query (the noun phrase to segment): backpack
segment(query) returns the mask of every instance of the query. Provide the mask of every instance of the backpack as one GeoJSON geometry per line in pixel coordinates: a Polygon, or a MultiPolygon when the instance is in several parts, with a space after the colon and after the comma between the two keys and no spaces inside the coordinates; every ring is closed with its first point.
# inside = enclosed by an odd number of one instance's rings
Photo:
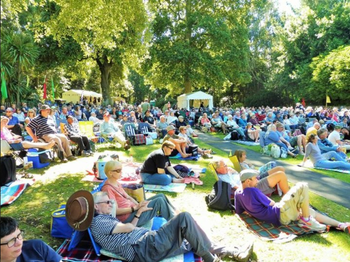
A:
{"type": "Polygon", "coordinates": [[[230,133],[231,137],[230,135],[230,140],[238,140],[239,139],[239,135],[237,131],[233,130],[235,131],[231,131],[230,133]]]}
{"type": "Polygon", "coordinates": [[[219,180],[214,184],[212,192],[205,197],[205,200],[209,208],[220,210],[234,210],[234,206],[231,202],[231,186],[230,184],[220,180],[219,180]]]}
{"type": "Polygon", "coordinates": [[[0,186],[2,186],[8,183],[16,180],[16,160],[11,156],[4,156],[0,158],[0,174],[1,172],[0,181],[0,186]]]}
{"type": "Polygon", "coordinates": [[[173,167],[180,176],[184,178],[185,177],[189,177],[190,175],[190,169],[187,167],[183,165],[179,164],[173,167]]]}
{"type": "Polygon", "coordinates": [[[194,144],[193,145],[189,145],[189,147],[187,151],[189,152],[186,152],[193,155],[191,156],[197,156],[198,154],[198,146],[194,144]]]}
{"type": "Polygon", "coordinates": [[[272,157],[278,159],[276,158],[280,158],[281,154],[281,149],[278,145],[274,144],[272,144],[271,147],[271,155],[272,157]]]}

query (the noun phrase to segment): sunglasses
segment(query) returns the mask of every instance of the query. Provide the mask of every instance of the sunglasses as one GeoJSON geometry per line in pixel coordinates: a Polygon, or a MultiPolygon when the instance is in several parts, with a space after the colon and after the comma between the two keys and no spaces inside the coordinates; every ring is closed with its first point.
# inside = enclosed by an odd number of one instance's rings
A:
{"type": "Polygon", "coordinates": [[[114,169],[116,170],[111,170],[111,172],[121,173],[122,171],[122,169],[114,169]]]}
{"type": "Polygon", "coordinates": [[[108,205],[110,204],[114,204],[114,200],[109,200],[105,201],[97,202],[96,204],[106,203],[108,205]]]}
{"type": "Polygon", "coordinates": [[[175,149],[171,147],[167,147],[171,150],[173,150],[175,149]]]}

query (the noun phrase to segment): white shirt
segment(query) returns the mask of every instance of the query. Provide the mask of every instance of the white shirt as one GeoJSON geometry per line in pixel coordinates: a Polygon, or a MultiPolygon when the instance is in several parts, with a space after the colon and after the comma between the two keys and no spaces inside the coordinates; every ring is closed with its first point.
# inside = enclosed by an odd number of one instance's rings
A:
{"type": "Polygon", "coordinates": [[[340,140],[340,133],[335,130],[329,134],[328,139],[333,145],[338,145],[336,141],[339,140],[340,140]]]}

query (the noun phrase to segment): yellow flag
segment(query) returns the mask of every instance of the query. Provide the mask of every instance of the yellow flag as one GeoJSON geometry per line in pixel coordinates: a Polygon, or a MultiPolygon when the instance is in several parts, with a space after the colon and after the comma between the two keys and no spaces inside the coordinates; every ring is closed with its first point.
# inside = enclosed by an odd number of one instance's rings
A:
{"type": "Polygon", "coordinates": [[[329,96],[327,94],[326,98],[326,102],[327,104],[332,102],[331,101],[331,100],[329,96]]]}

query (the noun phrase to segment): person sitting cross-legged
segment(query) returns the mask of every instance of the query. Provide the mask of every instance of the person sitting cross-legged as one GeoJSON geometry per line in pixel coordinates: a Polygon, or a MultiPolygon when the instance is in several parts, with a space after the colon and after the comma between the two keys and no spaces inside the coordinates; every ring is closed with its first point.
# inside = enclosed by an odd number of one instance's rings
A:
{"type": "Polygon", "coordinates": [[[180,176],[172,166],[170,161],[169,156],[174,149],[175,149],[175,145],[170,141],[164,141],[162,144],[161,149],[156,150],[150,153],[147,157],[141,168],[141,178],[144,184],[148,184],[167,185],[171,183],[171,182],[176,183],[183,183],[184,179],[180,176]]]}
{"type": "Polygon", "coordinates": [[[326,225],[335,227],[339,230],[349,233],[350,223],[342,223],[327,216],[323,215],[312,209],[309,205],[309,189],[307,183],[299,182],[288,191],[288,193],[283,196],[281,200],[277,203],[265,195],[256,187],[258,183],[257,177],[260,173],[258,171],[251,169],[245,169],[240,174],[240,179],[242,183],[242,187],[235,191],[235,210],[238,215],[246,211],[254,217],[265,222],[274,224],[276,226],[287,225],[293,221],[298,221],[299,226],[318,232],[324,232],[326,229],[326,225]]]}
{"type": "Polygon", "coordinates": [[[140,217],[141,211],[136,213],[130,223],[122,223],[112,215],[113,203],[109,198],[106,192],[97,192],[92,196],[90,192],[81,190],[75,193],[71,196],[67,202],[67,221],[72,226],[80,225],[80,231],[90,226],[92,234],[95,240],[103,249],[107,251],[123,257],[126,261],[143,262],[158,261],[178,255],[183,254],[191,250],[197,255],[203,258],[204,262],[210,262],[221,261],[220,257],[232,257],[236,260],[241,261],[248,261],[253,249],[253,243],[249,243],[243,248],[239,248],[235,247],[231,249],[216,245],[210,241],[206,234],[191,215],[187,212],[180,213],[163,225],[156,232],[145,228],[141,228],[136,226],[140,217]],[[84,216],[74,216],[73,205],[76,212],[84,216]]]}

